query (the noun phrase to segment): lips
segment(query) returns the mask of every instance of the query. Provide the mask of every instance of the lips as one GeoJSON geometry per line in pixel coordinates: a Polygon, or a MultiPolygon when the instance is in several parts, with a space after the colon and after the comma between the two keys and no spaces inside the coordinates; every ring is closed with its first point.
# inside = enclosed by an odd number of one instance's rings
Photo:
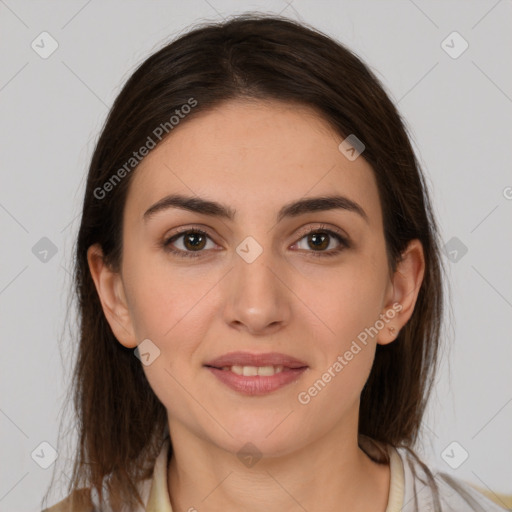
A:
{"type": "Polygon", "coordinates": [[[269,394],[297,381],[309,367],[305,362],[284,354],[275,352],[257,354],[246,352],[231,352],[207,362],[203,366],[221,382],[236,392],[251,396],[269,394]]]}
{"type": "Polygon", "coordinates": [[[308,367],[307,363],[285,354],[275,352],[256,354],[242,351],[228,353],[205,363],[204,366],[220,369],[224,367],[241,366],[251,366],[255,367],[274,366],[283,366],[284,368],[295,369],[304,368],[308,367]]]}

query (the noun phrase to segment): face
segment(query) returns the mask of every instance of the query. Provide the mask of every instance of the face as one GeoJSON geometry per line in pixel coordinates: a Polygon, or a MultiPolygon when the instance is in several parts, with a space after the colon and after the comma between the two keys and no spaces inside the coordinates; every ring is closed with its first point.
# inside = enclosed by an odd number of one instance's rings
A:
{"type": "Polygon", "coordinates": [[[232,101],[186,121],[144,159],[133,175],[124,211],[122,263],[119,274],[110,273],[90,256],[90,266],[108,319],[120,343],[132,348],[142,342],[148,365],[143,366],[150,385],[167,410],[171,432],[183,429],[200,438],[236,453],[249,440],[263,453],[277,456],[297,450],[335,430],[347,433],[357,427],[360,394],[372,366],[376,344],[391,342],[406,321],[420,273],[414,265],[404,268],[399,283],[389,271],[378,191],[372,168],[361,156],[351,161],[337,148],[342,140],[312,109],[275,102],[232,101]],[[243,352],[246,359],[218,362],[216,370],[206,365],[232,352],[243,352]],[[168,199],[172,194],[196,199],[181,208],[168,199]],[[218,204],[196,212],[200,199],[218,204]],[[337,202],[310,202],[314,199],[338,196],[337,202]],[[268,359],[251,360],[249,356],[275,354],[268,359]],[[237,375],[257,372],[275,375],[237,375]],[[288,361],[281,356],[295,358],[295,364],[288,361]],[[407,281],[408,268],[414,269],[407,281]]]}

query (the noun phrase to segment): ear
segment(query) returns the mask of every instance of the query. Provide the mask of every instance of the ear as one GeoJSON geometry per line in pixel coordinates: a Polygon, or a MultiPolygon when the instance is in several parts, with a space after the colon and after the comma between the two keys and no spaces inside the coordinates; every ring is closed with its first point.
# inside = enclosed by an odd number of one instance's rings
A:
{"type": "Polygon", "coordinates": [[[385,345],[395,340],[399,332],[405,325],[412,315],[423,279],[425,270],[425,262],[422,244],[418,239],[411,240],[403,253],[391,280],[385,307],[382,312],[387,320],[384,328],[379,331],[376,340],[378,344],[385,345]]]}
{"type": "Polygon", "coordinates": [[[106,318],[117,340],[124,346],[128,348],[135,348],[137,343],[127,303],[121,275],[113,270],[105,263],[102,250],[100,244],[95,244],[90,246],[87,252],[88,265],[106,318]]]}

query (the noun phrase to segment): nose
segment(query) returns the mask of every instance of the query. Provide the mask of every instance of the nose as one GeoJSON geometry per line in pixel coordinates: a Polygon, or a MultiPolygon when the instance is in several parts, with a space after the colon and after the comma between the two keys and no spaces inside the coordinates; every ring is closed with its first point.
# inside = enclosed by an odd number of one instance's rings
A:
{"type": "Polygon", "coordinates": [[[291,314],[290,291],[286,285],[285,275],[276,258],[272,258],[271,251],[263,251],[255,260],[249,263],[237,254],[234,258],[234,267],[229,274],[229,280],[226,292],[225,320],[231,327],[255,336],[275,333],[289,323],[291,314]]]}

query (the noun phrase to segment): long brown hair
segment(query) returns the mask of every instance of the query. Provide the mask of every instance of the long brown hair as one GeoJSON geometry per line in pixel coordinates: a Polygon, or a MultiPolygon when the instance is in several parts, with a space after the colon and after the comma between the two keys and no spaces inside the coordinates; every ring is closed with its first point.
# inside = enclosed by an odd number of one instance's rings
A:
{"type": "Polygon", "coordinates": [[[193,98],[196,104],[182,122],[187,122],[200,112],[235,98],[272,99],[303,104],[315,109],[343,138],[354,133],[365,145],[364,157],[374,170],[383,212],[385,237],[390,268],[394,269],[409,241],[418,238],[423,245],[426,267],[414,313],[393,343],[377,347],[374,364],[361,396],[359,431],[363,435],[396,446],[412,447],[416,440],[436,369],[443,306],[442,265],[438,244],[438,234],[424,178],[400,115],[377,78],[361,60],[347,48],[313,28],[284,18],[257,14],[245,14],[224,22],[200,25],[159,50],[142,63],[129,79],[113,104],[96,146],[89,169],[75,256],[75,288],[80,326],[78,354],[73,376],[74,404],[78,421],[78,445],[69,492],[85,486],[101,492],[105,479],[114,510],[122,503],[133,505],[138,498],[134,484],[141,478],[149,477],[166,427],[166,412],[149,385],[139,360],[116,340],[104,315],[87,263],[87,249],[93,244],[100,243],[108,264],[118,270],[122,254],[122,216],[128,188],[135,170],[128,171],[106,191],[104,186],[161,125],[169,122],[170,116],[193,98]]]}

